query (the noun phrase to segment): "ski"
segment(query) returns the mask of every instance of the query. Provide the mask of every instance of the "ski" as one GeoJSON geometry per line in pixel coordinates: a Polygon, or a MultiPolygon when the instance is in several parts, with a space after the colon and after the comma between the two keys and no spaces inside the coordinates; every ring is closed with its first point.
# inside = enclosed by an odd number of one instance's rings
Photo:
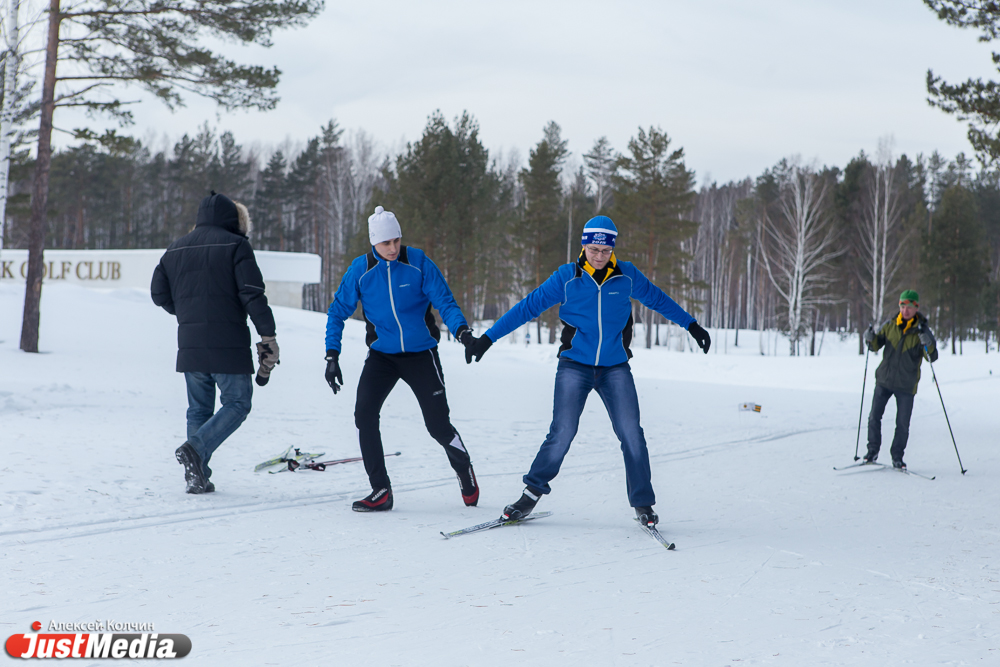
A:
{"type": "Polygon", "coordinates": [[[905,474],[910,475],[916,476],[928,480],[932,480],[936,479],[936,476],[929,476],[919,473],[911,471],[905,468],[901,469],[893,468],[896,470],[905,474]]]}
{"type": "Polygon", "coordinates": [[[452,537],[490,529],[498,527],[515,525],[531,520],[550,516],[552,512],[535,512],[523,518],[508,520],[501,518],[496,519],[466,528],[447,533],[441,532],[442,536],[447,539],[452,537]]]}
{"type": "MultiPolygon", "coordinates": [[[[286,467],[276,470],[269,471],[270,474],[277,474],[283,472],[292,472],[305,469],[320,471],[324,471],[328,466],[353,462],[362,461],[364,457],[351,457],[342,459],[321,462],[313,460],[306,460],[302,462],[292,459],[287,460],[286,467]]],[[[386,458],[393,456],[401,456],[401,451],[396,453],[386,454],[386,458]]]]}
{"type": "Polygon", "coordinates": [[[936,476],[929,476],[912,471],[906,468],[896,468],[892,466],[875,462],[862,462],[838,468],[834,467],[833,469],[837,471],[841,471],[853,468],[869,466],[875,467],[879,469],[890,469],[904,474],[916,476],[928,480],[932,480],[936,479],[936,476]]]}
{"type": "Polygon", "coordinates": [[[873,462],[862,461],[862,462],[846,466],[840,467],[832,467],[836,471],[840,471],[849,469],[854,468],[868,466],[874,466],[882,468],[889,467],[884,464],[873,462]]]}
{"type": "Polygon", "coordinates": [[[638,518],[635,518],[636,522],[639,523],[640,528],[662,545],[668,550],[675,550],[675,544],[669,541],[654,527],[652,528],[645,524],[640,522],[638,518]]]}
{"type": "Polygon", "coordinates": [[[255,466],[254,471],[257,472],[276,465],[286,464],[292,460],[299,462],[306,460],[311,461],[319,457],[324,455],[324,453],[303,453],[297,448],[290,446],[287,450],[277,457],[270,459],[255,466]]]}

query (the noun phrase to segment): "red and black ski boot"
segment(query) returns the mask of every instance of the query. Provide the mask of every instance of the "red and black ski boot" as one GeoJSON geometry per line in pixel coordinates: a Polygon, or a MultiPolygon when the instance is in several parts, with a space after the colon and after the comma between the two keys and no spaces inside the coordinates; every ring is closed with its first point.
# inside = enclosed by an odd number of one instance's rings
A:
{"type": "Polygon", "coordinates": [[[467,467],[463,467],[460,471],[456,469],[456,474],[460,483],[462,497],[466,506],[476,506],[479,498],[479,489],[473,468],[471,462],[467,467]]]}
{"type": "Polygon", "coordinates": [[[393,509],[393,497],[390,487],[373,490],[371,494],[361,500],[355,501],[352,505],[353,510],[359,512],[370,512],[387,511],[393,509]]]}

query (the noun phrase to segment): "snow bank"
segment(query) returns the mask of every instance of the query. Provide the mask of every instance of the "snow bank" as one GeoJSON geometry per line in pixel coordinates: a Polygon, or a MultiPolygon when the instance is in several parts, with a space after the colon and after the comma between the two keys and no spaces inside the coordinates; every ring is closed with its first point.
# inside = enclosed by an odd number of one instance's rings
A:
{"type": "MultiPolygon", "coordinates": [[[[342,358],[346,389],[335,397],[323,381],[324,315],[276,307],[282,361],[267,387],[256,389],[251,417],[213,458],[217,494],[187,497],[173,451],[184,439],[185,384],[174,368],[176,324],[141,291],[100,291],[53,284],[43,291],[40,355],[17,350],[23,293],[0,286],[0,550],[3,559],[1,623],[7,634],[29,632],[31,622],[152,622],[158,632],[187,634],[193,642],[190,665],[405,665],[800,665],[994,664],[1000,651],[1000,535],[996,404],[1000,394],[1000,356],[967,346],[963,357],[944,354],[935,366],[968,475],[962,477],[927,367],[916,401],[907,460],[913,470],[937,476],[932,482],[886,470],[835,473],[853,458],[864,360],[856,354],[856,342],[826,339],[821,357],[764,357],[752,354],[698,354],[638,349],[633,360],[663,530],[678,546],[668,553],[636,528],[627,503],[621,455],[600,400],[592,397],[564,469],[538,507],[555,514],[533,523],[444,541],[438,533],[494,518],[522,489],[521,479],[547,430],[556,358],[553,345],[496,345],[479,365],[465,366],[460,345],[443,342],[441,352],[454,422],[469,445],[483,491],[479,508],[465,508],[441,448],[424,432],[415,399],[401,383],[385,404],[382,421],[386,449],[404,454],[389,461],[397,508],[384,516],[352,513],[349,502],[368,491],[360,463],[299,474],[254,475],[252,466],[292,444],[336,458],[357,454],[353,417],[354,390],[365,354],[361,324],[348,323],[342,358]],[[760,415],[736,410],[748,399],[764,406],[760,415]]],[[[742,331],[740,350],[755,350],[758,341],[742,331]]],[[[890,406],[884,430],[889,442],[893,410],[890,406]]],[[[868,390],[878,360],[870,359],[868,390]]]]}

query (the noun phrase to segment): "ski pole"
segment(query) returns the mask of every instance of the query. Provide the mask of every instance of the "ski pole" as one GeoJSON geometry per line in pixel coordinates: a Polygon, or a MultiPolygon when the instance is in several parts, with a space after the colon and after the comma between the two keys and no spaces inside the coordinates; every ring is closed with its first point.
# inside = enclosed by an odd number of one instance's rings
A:
{"type": "Polygon", "coordinates": [[[870,348],[866,342],[865,370],[861,400],[861,405],[859,409],[859,415],[858,430],[856,442],[856,448],[854,460],[858,462],[859,458],[858,454],[860,438],[860,433],[863,411],[863,406],[865,393],[865,389],[867,377],[868,357],[869,359],[870,348]]]}
{"type": "Polygon", "coordinates": [[[963,466],[954,436],[943,400],[939,384],[937,380],[933,365],[929,358],[929,354],[926,344],[923,348],[928,358],[928,362],[931,368],[934,381],[939,397],[953,443],[960,466],[961,472],[964,475],[967,471],[963,466]]]}

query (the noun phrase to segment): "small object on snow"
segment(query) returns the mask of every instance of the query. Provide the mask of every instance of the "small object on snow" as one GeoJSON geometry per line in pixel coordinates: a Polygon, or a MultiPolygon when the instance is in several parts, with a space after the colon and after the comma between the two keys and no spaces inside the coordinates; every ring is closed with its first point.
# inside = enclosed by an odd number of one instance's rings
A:
{"type": "MultiPolygon", "coordinates": [[[[270,474],[274,474],[305,469],[320,471],[324,471],[328,466],[353,462],[362,461],[364,457],[352,457],[342,459],[318,462],[320,461],[308,460],[302,463],[293,459],[288,459],[286,467],[269,471],[270,474]]],[[[396,453],[385,454],[385,457],[400,456],[402,452],[394,452],[396,453]]]]}
{"type": "Polygon", "coordinates": [[[515,519],[509,519],[499,518],[473,526],[447,533],[441,532],[442,536],[447,539],[452,537],[490,529],[498,527],[514,525],[533,520],[550,516],[553,512],[537,512],[523,518],[515,519]]]}
{"type": "Polygon", "coordinates": [[[759,413],[761,412],[762,406],[753,402],[745,402],[739,405],[739,411],[750,411],[754,412],[759,413]]]}
{"type": "Polygon", "coordinates": [[[312,462],[317,458],[324,455],[324,453],[303,453],[297,448],[291,446],[278,456],[256,465],[253,471],[258,472],[266,468],[271,467],[276,465],[287,464],[290,460],[294,460],[299,463],[308,462],[312,462]]]}
{"type": "Polygon", "coordinates": [[[642,522],[638,516],[636,520],[642,530],[652,537],[668,550],[675,550],[675,544],[666,539],[654,526],[650,526],[642,522]]]}

